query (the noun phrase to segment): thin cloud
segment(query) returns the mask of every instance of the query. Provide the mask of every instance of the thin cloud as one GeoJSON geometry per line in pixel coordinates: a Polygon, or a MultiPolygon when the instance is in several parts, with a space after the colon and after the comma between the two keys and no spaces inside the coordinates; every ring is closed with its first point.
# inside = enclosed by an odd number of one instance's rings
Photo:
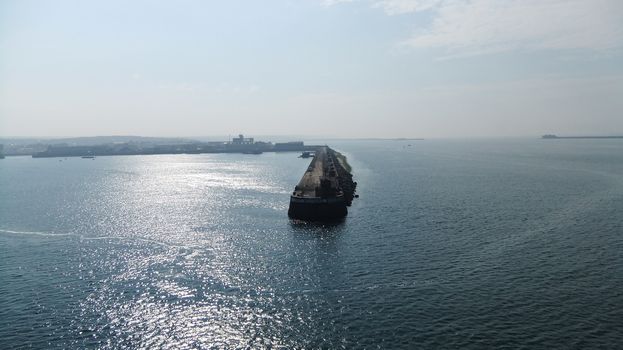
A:
{"type": "Polygon", "coordinates": [[[357,1],[355,0],[322,0],[322,4],[326,6],[331,6],[342,3],[347,3],[357,1]]]}
{"type": "Polygon", "coordinates": [[[482,0],[458,1],[446,1],[435,9],[434,19],[430,27],[416,34],[405,43],[411,46],[421,48],[439,47],[454,51],[480,52],[505,51],[519,49],[584,49],[599,50],[619,48],[623,45],[623,7],[618,1],[606,0],[514,0],[510,1],[492,0],[482,0]]]}
{"type": "MultiPolygon", "coordinates": [[[[389,15],[397,15],[423,11],[439,6],[444,0],[375,0],[373,1],[368,1],[373,8],[379,8],[389,15]]],[[[357,2],[362,3],[367,1],[361,0],[322,0],[323,5],[328,6],[337,5],[343,3],[348,3],[357,2]]]]}
{"type": "Polygon", "coordinates": [[[397,15],[423,11],[435,8],[442,4],[443,0],[383,0],[379,1],[375,1],[372,5],[374,7],[383,9],[384,12],[389,15],[397,15]]]}
{"type": "MultiPolygon", "coordinates": [[[[367,3],[374,8],[382,9],[387,15],[403,15],[415,13],[424,13],[430,16],[430,21],[418,29],[409,39],[402,41],[405,46],[416,48],[434,48],[445,49],[449,57],[455,56],[474,55],[515,50],[569,49],[592,50],[608,50],[623,48],[623,3],[619,0],[371,0],[367,3]]],[[[347,0],[326,0],[324,4],[333,5],[347,0]]]]}

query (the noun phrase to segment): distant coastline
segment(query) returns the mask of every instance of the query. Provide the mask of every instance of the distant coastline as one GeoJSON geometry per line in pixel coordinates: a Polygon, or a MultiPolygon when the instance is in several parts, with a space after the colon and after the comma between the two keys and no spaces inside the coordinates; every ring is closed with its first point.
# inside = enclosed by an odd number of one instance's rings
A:
{"type": "Polygon", "coordinates": [[[547,134],[540,137],[543,139],[623,139],[623,136],[587,136],[589,135],[581,136],[559,136],[552,134],[547,134]]]}
{"type": "Polygon", "coordinates": [[[260,141],[240,135],[227,141],[215,141],[203,142],[194,140],[177,138],[112,137],[78,138],[62,140],[62,142],[54,142],[20,143],[0,145],[0,155],[9,156],[29,155],[35,158],[72,157],[94,158],[96,156],[134,155],[179,154],[224,153],[259,154],[266,152],[289,152],[312,151],[316,149],[316,145],[305,145],[303,141],[295,141],[275,143],[260,141]]]}
{"type": "MultiPolygon", "coordinates": [[[[213,138],[204,138],[196,139],[177,137],[110,136],[78,137],[52,139],[32,138],[0,138],[0,159],[4,156],[32,156],[36,158],[84,156],[174,154],[227,153],[259,154],[263,152],[276,152],[313,151],[318,145],[307,145],[300,141],[278,142],[264,142],[239,135],[226,141],[218,141],[213,138]]],[[[368,141],[414,141],[425,140],[421,138],[358,138],[356,139],[317,139],[318,143],[324,143],[330,140],[368,141]]],[[[282,137],[276,137],[282,141],[287,140],[282,137]]]]}

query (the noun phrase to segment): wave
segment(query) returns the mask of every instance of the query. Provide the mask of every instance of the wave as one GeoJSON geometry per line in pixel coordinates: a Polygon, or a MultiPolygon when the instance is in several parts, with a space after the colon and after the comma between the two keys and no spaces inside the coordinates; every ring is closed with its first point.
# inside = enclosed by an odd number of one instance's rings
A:
{"type": "MultiPolygon", "coordinates": [[[[192,251],[203,247],[199,245],[186,245],[169,243],[147,238],[137,237],[111,236],[95,236],[91,237],[83,235],[79,235],[79,240],[108,240],[131,241],[137,241],[162,246],[168,248],[192,251]]],[[[76,236],[76,233],[60,233],[36,231],[21,231],[5,229],[0,229],[0,233],[19,235],[21,235],[51,237],[57,237],[76,236]]]]}
{"type": "Polygon", "coordinates": [[[108,240],[131,241],[137,241],[157,245],[162,246],[168,248],[180,249],[185,250],[193,250],[202,247],[198,245],[178,245],[151,239],[138,237],[111,236],[96,236],[92,237],[81,235],[79,240],[108,240]]]}
{"type": "Polygon", "coordinates": [[[73,233],[56,233],[52,232],[30,231],[18,231],[14,230],[0,229],[0,233],[6,233],[13,234],[26,235],[47,236],[66,236],[73,235],[73,233]]]}

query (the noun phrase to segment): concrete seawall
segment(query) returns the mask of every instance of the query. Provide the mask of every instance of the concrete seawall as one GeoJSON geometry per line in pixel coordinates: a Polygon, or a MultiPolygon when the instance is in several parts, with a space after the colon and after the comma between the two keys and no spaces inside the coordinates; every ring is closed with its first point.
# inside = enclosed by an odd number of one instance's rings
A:
{"type": "Polygon", "coordinates": [[[292,193],[288,213],[290,218],[309,221],[334,221],[344,218],[348,212],[347,208],[351,203],[354,197],[356,183],[352,181],[352,175],[338,159],[336,152],[327,146],[317,147],[314,157],[305,173],[292,193]]]}

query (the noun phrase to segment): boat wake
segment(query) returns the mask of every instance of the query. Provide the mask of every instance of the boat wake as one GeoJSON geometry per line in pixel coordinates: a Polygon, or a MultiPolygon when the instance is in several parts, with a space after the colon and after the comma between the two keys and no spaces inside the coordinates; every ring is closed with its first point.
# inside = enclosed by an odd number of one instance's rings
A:
{"type": "Polygon", "coordinates": [[[0,229],[0,233],[16,234],[23,235],[47,236],[53,236],[51,237],[62,236],[66,236],[73,235],[73,233],[57,233],[51,232],[29,231],[20,231],[12,230],[0,229]]]}
{"type": "Polygon", "coordinates": [[[23,231],[4,229],[0,229],[0,234],[4,234],[28,236],[55,237],[59,237],[76,236],[82,241],[111,240],[128,241],[141,242],[165,247],[175,249],[188,250],[190,251],[198,249],[203,247],[196,245],[191,245],[175,244],[146,238],[136,237],[110,236],[99,236],[91,237],[74,233],[60,233],[36,231],[23,231]]]}

